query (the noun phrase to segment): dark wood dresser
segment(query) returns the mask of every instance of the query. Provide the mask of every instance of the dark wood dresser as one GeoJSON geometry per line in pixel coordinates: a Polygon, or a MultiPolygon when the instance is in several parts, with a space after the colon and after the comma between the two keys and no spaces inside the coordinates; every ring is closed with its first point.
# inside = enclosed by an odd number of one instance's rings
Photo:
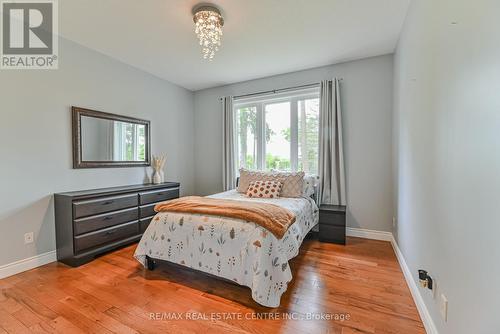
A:
{"type": "Polygon", "coordinates": [[[62,193],[55,194],[55,213],[57,260],[72,266],[78,266],[90,261],[96,256],[113,249],[139,240],[155,214],[154,207],[159,202],[179,197],[180,184],[175,182],[168,182],[160,184],[146,184],[62,193]]]}
{"type": "Polygon", "coordinates": [[[341,244],[345,244],[346,236],[346,206],[332,205],[321,205],[319,209],[320,209],[319,218],[319,232],[318,236],[320,241],[336,243],[341,244]]]}

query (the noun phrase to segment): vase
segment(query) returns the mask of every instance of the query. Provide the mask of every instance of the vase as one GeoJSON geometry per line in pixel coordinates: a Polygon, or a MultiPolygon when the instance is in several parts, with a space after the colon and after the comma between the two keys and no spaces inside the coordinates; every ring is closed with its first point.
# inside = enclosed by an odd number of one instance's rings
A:
{"type": "Polygon", "coordinates": [[[165,182],[164,171],[162,170],[159,171],[161,183],[164,183],[165,182]]]}
{"type": "Polygon", "coordinates": [[[153,179],[153,184],[159,184],[163,182],[162,179],[160,172],[160,171],[155,170],[153,176],[152,181],[153,179]]]}

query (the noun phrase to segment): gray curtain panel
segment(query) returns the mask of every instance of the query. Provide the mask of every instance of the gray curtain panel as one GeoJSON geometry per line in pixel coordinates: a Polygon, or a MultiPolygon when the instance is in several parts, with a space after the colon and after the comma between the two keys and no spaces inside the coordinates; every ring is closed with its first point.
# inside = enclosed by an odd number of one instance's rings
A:
{"type": "Polygon", "coordinates": [[[233,97],[229,96],[222,99],[223,123],[223,187],[224,191],[236,188],[236,172],[235,149],[234,119],[233,108],[233,97]]]}
{"type": "Polygon", "coordinates": [[[321,81],[320,90],[320,118],[319,133],[320,137],[319,158],[319,187],[318,198],[320,204],[346,205],[346,197],[345,176],[343,150],[342,125],[342,120],[340,98],[339,79],[321,81]]]}

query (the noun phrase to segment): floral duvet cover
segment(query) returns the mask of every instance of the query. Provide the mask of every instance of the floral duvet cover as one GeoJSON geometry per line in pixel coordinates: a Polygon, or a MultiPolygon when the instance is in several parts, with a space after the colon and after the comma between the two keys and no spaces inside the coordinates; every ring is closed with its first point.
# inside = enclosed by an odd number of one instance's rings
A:
{"type": "Polygon", "coordinates": [[[300,245],[308,232],[318,221],[318,208],[312,198],[284,198],[272,199],[250,198],[232,190],[210,196],[211,197],[247,201],[260,201],[279,205],[292,211],[296,216],[296,221],[280,240],[264,228],[251,222],[226,217],[164,212],[156,214],[139,243],[134,255],[141,264],[146,265],[146,256],[156,259],[165,260],[227,279],[251,288],[253,299],[259,304],[270,307],[279,307],[281,295],[285,292],[292,277],[288,261],[298,254],[300,245]]]}

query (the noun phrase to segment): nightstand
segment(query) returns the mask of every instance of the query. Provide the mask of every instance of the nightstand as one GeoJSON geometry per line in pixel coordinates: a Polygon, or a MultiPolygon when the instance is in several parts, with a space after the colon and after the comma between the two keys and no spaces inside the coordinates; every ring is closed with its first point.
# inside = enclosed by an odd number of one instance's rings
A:
{"type": "Polygon", "coordinates": [[[346,206],[332,205],[321,205],[319,209],[320,209],[319,218],[319,240],[323,242],[328,242],[341,244],[345,244],[346,236],[346,206]]]}

